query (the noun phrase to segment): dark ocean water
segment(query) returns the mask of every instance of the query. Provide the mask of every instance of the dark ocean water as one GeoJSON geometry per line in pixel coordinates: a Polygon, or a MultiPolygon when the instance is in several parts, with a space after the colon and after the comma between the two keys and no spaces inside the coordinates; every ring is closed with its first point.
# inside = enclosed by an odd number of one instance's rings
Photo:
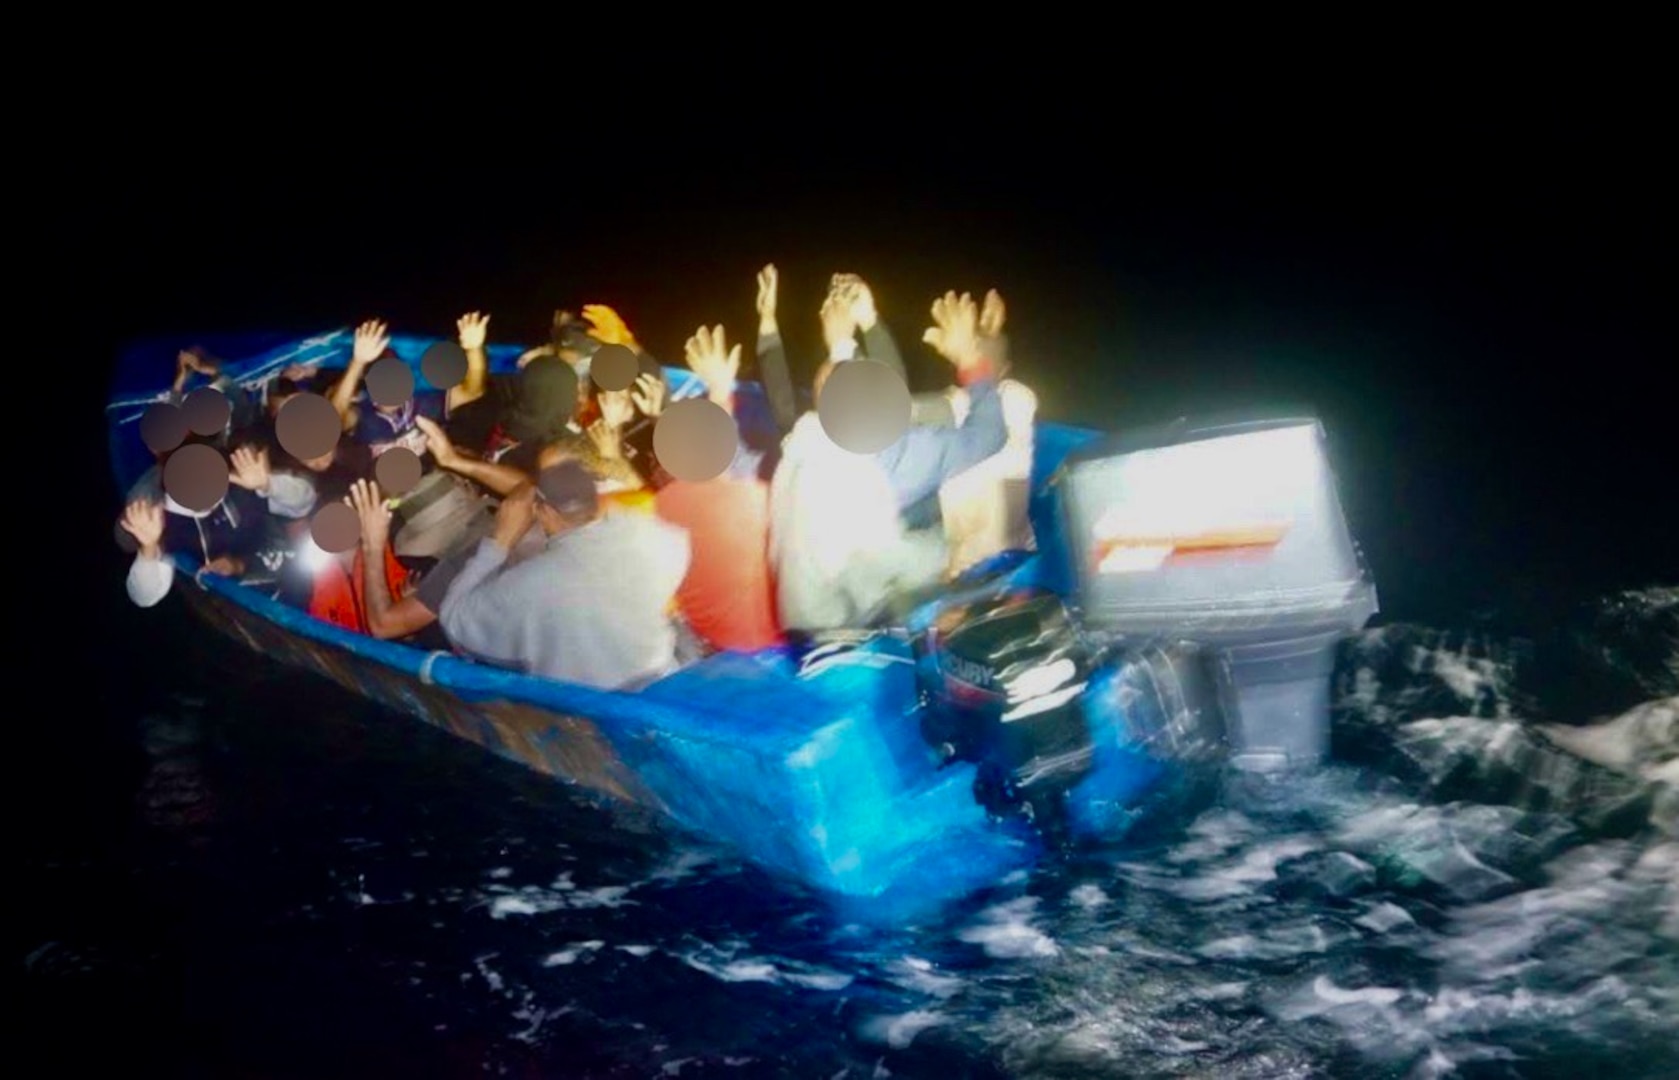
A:
{"type": "Polygon", "coordinates": [[[23,1030],[66,1068],[104,1058],[114,1040],[128,1066],[156,1075],[625,1076],[1669,1076],[1679,1065],[1679,775],[1679,591],[1618,595],[1545,638],[1511,641],[1395,623],[1353,641],[1337,671],[1337,763],[1286,787],[1212,775],[1125,843],[1018,876],[923,924],[882,931],[843,924],[819,902],[728,857],[591,808],[544,778],[315,680],[268,667],[167,610],[149,613],[172,658],[107,719],[120,725],[72,794],[77,825],[26,834],[23,1030]],[[1561,669],[1615,703],[1622,720],[1566,750],[1543,724],[1587,719],[1545,699],[1561,669]]]}
{"type": "MultiPolygon", "coordinates": [[[[44,565],[35,576],[82,629],[30,634],[21,655],[22,916],[13,922],[24,975],[19,1024],[32,1053],[66,1071],[116,1056],[131,1071],[174,1076],[1280,1076],[1661,1077],[1679,1072],[1679,780],[1674,779],[1678,528],[1664,275],[1672,240],[1658,172],[1631,149],[1584,186],[1545,166],[1575,151],[1557,142],[1429,161],[1343,140],[1320,165],[1266,170],[1257,137],[1202,171],[1157,154],[1124,175],[1060,151],[1052,169],[919,171],[929,149],[850,166],[743,151],[731,171],[694,169],[681,150],[579,189],[548,172],[387,172],[377,184],[325,184],[313,159],[229,150],[210,184],[138,167],[73,229],[102,349],[139,334],[262,328],[309,331],[375,316],[430,334],[483,307],[497,340],[537,340],[553,307],[611,301],[666,360],[701,320],[750,335],[753,271],[771,258],[783,269],[784,325],[797,351],[817,346],[813,313],[829,272],[849,268],[871,279],[922,388],[939,384],[939,363],[915,345],[928,302],[946,288],[1003,290],[1022,367],[1047,416],[1112,428],[1220,406],[1300,401],[1324,417],[1349,516],[1373,567],[1385,610],[1338,667],[1336,763],[1286,792],[1219,777],[1127,843],[1009,882],[926,925],[865,933],[736,861],[584,806],[544,779],[219,640],[171,603],[144,613],[125,604],[97,406],[104,390],[90,377],[76,474],[98,489],[75,533],[73,573],[44,565]],[[1544,731],[1618,718],[1620,725],[1566,749],[1544,731]]],[[[163,162],[195,128],[123,135],[163,162]]]]}

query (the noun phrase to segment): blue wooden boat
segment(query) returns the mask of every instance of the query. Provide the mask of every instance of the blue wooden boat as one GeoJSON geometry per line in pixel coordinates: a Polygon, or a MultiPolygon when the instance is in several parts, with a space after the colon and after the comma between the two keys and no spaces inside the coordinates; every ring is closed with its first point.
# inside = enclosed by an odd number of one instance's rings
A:
{"type": "MultiPolygon", "coordinates": [[[[1041,857],[1045,845],[1034,830],[996,821],[975,798],[975,766],[937,760],[916,719],[924,704],[913,643],[903,635],[884,635],[817,661],[783,652],[715,655],[635,693],[606,692],[501,670],[460,658],[369,638],[326,625],[251,588],[182,563],[175,590],[207,623],[270,658],[307,669],[615,805],[651,810],[680,829],[724,843],[757,864],[833,898],[856,917],[908,919],[992,884],[1041,857]]],[[[1168,772],[1171,763],[1149,752],[1122,713],[1109,712],[1094,732],[1095,764],[1073,793],[1083,833],[1120,831],[1135,804],[1168,772]]],[[[1067,592],[1072,579],[1059,539],[1064,517],[1053,505],[1051,478],[1069,454],[1098,440],[1097,432],[1041,422],[1037,432],[1030,510],[1040,552],[1010,559],[1009,581],[1067,592]]],[[[108,404],[113,468],[124,490],[152,461],[138,436],[139,418],[166,385],[178,344],[136,344],[122,358],[108,404]]],[[[256,388],[291,363],[343,367],[352,349],[349,329],[304,338],[245,336],[202,341],[242,385],[256,388]]],[[[392,348],[414,367],[417,388],[427,389],[419,358],[436,339],[397,336],[392,348]]],[[[519,346],[490,348],[491,372],[513,371],[519,346]]],[[[697,388],[690,371],[668,369],[676,394],[697,388]]]]}

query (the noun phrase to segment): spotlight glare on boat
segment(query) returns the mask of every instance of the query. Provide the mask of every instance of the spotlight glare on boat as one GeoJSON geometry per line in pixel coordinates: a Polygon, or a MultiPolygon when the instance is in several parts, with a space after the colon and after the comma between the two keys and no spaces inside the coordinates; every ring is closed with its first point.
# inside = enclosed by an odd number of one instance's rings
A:
{"type": "Polygon", "coordinates": [[[1036,666],[1018,675],[1009,685],[1008,696],[1011,704],[1033,699],[1056,689],[1077,676],[1077,667],[1071,659],[1063,657],[1050,663],[1036,666]]]}
{"type": "Polygon", "coordinates": [[[299,557],[304,567],[312,573],[318,572],[332,561],[333,555],[322,548],[314,541],[312,536],[306,534],[301,538],[299,546],[299,557]]]}

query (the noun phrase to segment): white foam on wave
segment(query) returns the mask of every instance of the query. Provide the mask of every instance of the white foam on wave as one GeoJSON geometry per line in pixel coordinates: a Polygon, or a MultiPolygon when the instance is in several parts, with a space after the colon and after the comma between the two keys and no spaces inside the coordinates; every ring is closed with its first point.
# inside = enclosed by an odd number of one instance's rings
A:
{"type": "Polygon", "coordinates": [[[1171,863],[1201,861],[1218,857],[1242,845],[1260,832],[1259,826],[1241,813],[1231,810],[1213,810],[1200,815],[1185,831],[1192,839],[1174,847],[1165,855],[1165,861],[1171,863]]]}
{"type": "Polygon", "coordinates": [[[1501,691],[1502,676],[1500,665],[1488,658],[1471,656],[1465,651],[1453,651],[1448,649],[1420,650],[1427,662],[1420,662],[1413,670],[1431,672],[1462,700],[1472,702],[1480,700],[1483,694],[1489,692],[1497,699],[1499,715],[1507,715],[1507,704],[1501,691]]]}
{"type": "Polygon", "coordinates": [[[1244,852],[1234,862],[1166,886],[1166,890],[1184,899],[1199,901],[1221,900],[1253,892],[1257,887],[1275,880],[1279,864],[1317,850],[1320,845],[1305,837],[1284,837],[1255,846],[1244,852]]]}
{"type": "Polygon", "coordinates": [[[538,895],[523,894],[499,896],[493,899],[490,906],[491,917],[499,920],[512,915],[535,915],[561,909],[567,906],[563,898],[550,895],[538,895]]]}
{"type": "Polygon", "coordinates": [[[598,940],[591,940],[572,944],[561,950],[554,952],[544,959],[543,966],[548,967],[574,964],[581,956],[601,950],[605,943],[598,940]]]}
{"type": "Polygon", "coordinates": [[[1266,961],[1327,952],[1331,944],[1329,936],[1315,921],[1275,927],[1261,935],[1247,934],[1230,935],[1201,945],[1194,952],[1207,959],[1239,961],[1266,961]]]}
{"type": "Polygon", "coordinates": [[[1538,725],[1538,730],[1553,743],[1578,757],[1624,774],[1656,779],[1650,774],[1672,769],[1679,760],[1679,696],[1646,702],[1602,723],[1581,727],[1550,724],[1538,725]]]}
{"type": "Polygon", "coordinates": [[[1400,927],[1416,925],[1412,916],[1404,909],[1393,903],[1384,901],[1376,904],[1355,920],[1356,924],[1379,934],[1385,934],[1400,927]]]}
{"type": "Polygon", "coordinates": [[[934,997],[947,998],[958,992],[965,985],[962,979],[941,973],[931,962],[917,956],[906,956],[887,965],[887,971],[893,982],[908,989],[934,997]]]}
{"type": "Polygon", "coordinates": [[[1111,898],[1099,887],[1093,884],[1086,883],[1078,886],[1070,891],[1068,898],[1072,903],[1087,910],[1092,910],[1109,903],[1111,898]]]}
{"type": "Polygon", "coordinates": [[[925,1010],[915,1010],[905,1013],[871,1018],[862,1024],[860,1032],[865,1039],[901,1050],[907,1048],[922,1031],[948,1022],[947,1018],[935,1011],[925,1010]]]}
{"type": "Polygon", "coordinates": [[[579,889],[573,881],[571,871],[564,871],[548,887],[526,886],[515,889],[507,886],[489,886],[480,896],[488,896],[491,917],[499,920],[512,915],[535,915],[568,909],[614,908],[637,903],[627,897],[634,886],[602,886],[590,889],[579,889]]]}
{"type": "Polygon", "coordinates": [[[980,945],[988,955],[996,958],[1015,959],[1056,956],[1060,949],[1051,938],[1031,924],[1030,920],[1038,904],[1036,897],[1022,897],[1005,903],[991,906],[980,913],[975,921],[957,932],[958,940],[980,945]]]}
{"type": "Polygon", "coordinates": [[[737,943],[726,946],[707,945],[676,954],[681,961],[691,967],[724,982],[761,982],[779,985],[789,985],[830,992],[844,989],[854,981],[851,975],[793,961],[777,961],[770,958],[734,955],[741,946],[737,943]]]}

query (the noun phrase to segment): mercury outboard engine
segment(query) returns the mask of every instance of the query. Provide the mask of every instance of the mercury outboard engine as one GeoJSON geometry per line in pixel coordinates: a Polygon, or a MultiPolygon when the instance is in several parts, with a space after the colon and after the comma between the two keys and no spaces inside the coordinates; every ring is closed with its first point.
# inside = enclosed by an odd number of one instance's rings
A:
{"type": "Polygon", "coordinates": [[[1098,648],[1079,630],[1059,596],[1039,589],[1014,589],[944,608],[916,640],[917,668],[923,695],[921,734],[945,765],[969,761],[977,766],[974,797],[994,819],[1023,819],[1054,842],[1068,838],[1070,795],[1116,777],[1122,786],[1138,772],[1136,760],[1209,760],[1223,755],[1224,740],[1216,690],[1198,651],[1165,642],[1122,653],[1098,648]]]}
{"type": "Polygon", "coordinates": [[[1230,735],[1232,764],[1248,770],[1283,772],[1315,766],[1329,754],[1329,684],[1339,643],[1365,625],[1378,609],[1375,587],[1344,516],[1322,426],[1314,417],[1285,415],[1178,422],[1092,442],[1064,458],[1052,484],[1061,549],[1071,561],[1072,592],[1081,626],[1095,640],[1122,643],[1165,636],[1204,648],[1213,660],[1230,735]]]}

